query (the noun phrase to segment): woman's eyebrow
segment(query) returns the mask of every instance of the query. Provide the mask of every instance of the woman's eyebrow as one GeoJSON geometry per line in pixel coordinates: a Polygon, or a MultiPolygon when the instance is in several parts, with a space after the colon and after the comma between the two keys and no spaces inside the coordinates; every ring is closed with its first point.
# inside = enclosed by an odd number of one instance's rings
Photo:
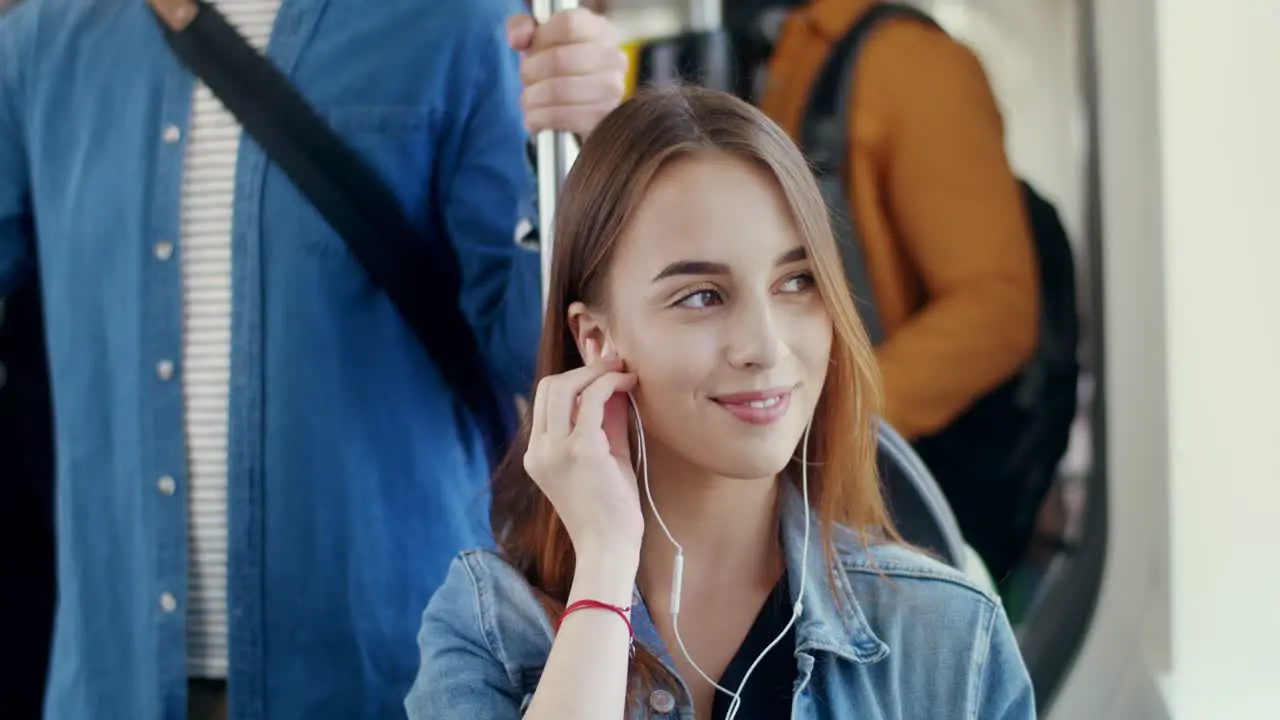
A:
{"type": "MultiPolygon", "coordinates": [[[[669,264],[652,279],[654,283],[676,276],[689,275],[703,276],[714,275],[730,275],[730,269],[727,264],[703,260],[680,260],[669,264]]],[[[775,261],[775,265],[782,266],[802,261],[808,257],[807,247],[797,246],[781,254],[775,261]]]]}
{"type": "Polygon", "coordinates": [[[653,282],[657,282],[674,276],[687,275],[727,275],[731,273],[727,264],[700,260],[680,260],[668,265],[654,277],[653,282]]]}
{"type": "Polygon", "coordinates": [[[775,264],[781,266],[802,261],[806,259],[808,255],[807,248],[802,245],[785,252],[776,259],[775,264]]]}

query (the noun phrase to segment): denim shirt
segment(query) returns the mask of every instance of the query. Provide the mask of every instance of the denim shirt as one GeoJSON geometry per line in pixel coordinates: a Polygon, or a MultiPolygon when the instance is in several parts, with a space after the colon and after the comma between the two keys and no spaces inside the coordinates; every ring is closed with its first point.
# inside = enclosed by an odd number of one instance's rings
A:
{"type": "MultiPolygon", "coordinates": [[[[171,55],[144,0],[27,0],[0,17],[0,297],[38,268],[42,280],[56,417],[59,604],[45,716],[62,720],[186,718],[185,616],[189,529],[182,365],[183,285],[178,214],[194,80],[171,55]]],[[[424,606],[459,551],[487,542],[486,462],[477,429],[407,327],[316,211],[247,136],[238,154],[232,235],[233,288],[229,448],[229,688],[235,720],[378,719],[400,715],[418,663],[414,638],[424,606]]],[[[540,329],[538,257],[514,242],[521,220],[534,220],[516,54],[506,45],[504,20],[523,6],[517,0],[283,0],[267,54],[351,144],[379,169],[400,198],[435,257],[460,273],[461,303],[496,378],[510,393],[528,391],[540,329]]]]}
{"type": "MultiPolygon", "coordinates": [[[[866,550],[852,532],[838,527],[834,539],[839,568],[832,588],[817,523],[811,532],[803,615],[796,625],[795,655],[798,668],[791,718],[801,720],[1034,720],[1036,711],[1031,683],[1006,615],[998,599],[971,583],[961,573],[899,545],[874,545],[866,550]]],[[[527,582],[516,570],[489,551],[471,551],[459,557],[425,611],[419,637],[422,660],[417,679],[405,703],[410,720],[513,720],[520,717],[531,700],[554,638],[551,624],[527,582]]],[[[689,692],[678,675],[637,590],[633,598],[633,622],[636,641],[656,654],[670,673],[664,684],[639,697],[628,713],[630,720],[694,718],[689,692]]],[[[782,495],[781,536],[793,598],[797,599],[804,540],[803,499],[788,482],[782,495]]]]}

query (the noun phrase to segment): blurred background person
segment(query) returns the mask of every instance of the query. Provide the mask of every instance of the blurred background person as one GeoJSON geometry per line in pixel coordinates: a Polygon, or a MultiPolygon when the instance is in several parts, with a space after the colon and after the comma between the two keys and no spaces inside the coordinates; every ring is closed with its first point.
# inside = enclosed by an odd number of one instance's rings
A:
{"type": "MultiPolygon", "coordinates": [[[[171,53],[146,2],[47,1],[20,4],[0,19],[0,297],[32,278],[39,261],[56,423],[59,603],[45,714],[59,719],[227,717],[240,718],[382,718],[399,712],[417,663],[414,636],[422,608],[454,553],[484,541],[488,464],[477,425],[404,323],[331,229],[216,99],[171,53]]],[[[448,264],[462,288],[459,302],[501,395],[528,392],[540,322],[538,255],[516,243],[521,222],[533,219],[524,114],[583,135],[620,99],[624,62],[608,26],[586,11],[509,37],[506,20],[524,9],[516,0],[438,3],[391,0],[371,8],[321,0],[225,0],[214,4],[245,37],[283,70],[340,135],[379,171],[412,217],[433,261],[448,264]]]]}

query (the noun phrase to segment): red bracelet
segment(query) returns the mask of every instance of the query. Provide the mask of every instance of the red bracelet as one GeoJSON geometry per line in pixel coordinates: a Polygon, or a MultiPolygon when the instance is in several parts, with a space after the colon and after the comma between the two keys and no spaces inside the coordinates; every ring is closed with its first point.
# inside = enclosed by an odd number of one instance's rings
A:
{"type": "Polygon", "coordinates": [[[557,632],[560,626],[567,617],[574,612],[585,609],[593,609],[606,610],[617,614],[625,623],[629,637],[629,652],[634,657],[634,634],[632,624],[628,616],[631,609],[630,606],[623,607],[589,599],[581,599],[567,606],[565,610],[555,625],[557,632]]]}

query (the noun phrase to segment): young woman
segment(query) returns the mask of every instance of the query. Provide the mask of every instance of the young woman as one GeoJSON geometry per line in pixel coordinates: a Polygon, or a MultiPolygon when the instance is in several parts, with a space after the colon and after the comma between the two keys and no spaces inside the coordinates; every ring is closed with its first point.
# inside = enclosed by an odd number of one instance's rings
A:
{"type": "Polygon", "coordinates": [[[567,182],[556,225],[557,248],[540,358],[540,380],[514,459],[497,474],[492,519],[501,551],[463,554],[426,610],[420,635],[421,668],[405,704],[412,720],[682,718],[860,718],[1024,720],[1035,716],[1031,684],[1000,604],[957,573],[899,544],[882,500],[873,459],[880,398],[875,362],[849,296],[823,202],[804,159],[780,129],[754,108],[727,95],[690,88],[645,92],[616,109],[590,136],[567,182]]]}

